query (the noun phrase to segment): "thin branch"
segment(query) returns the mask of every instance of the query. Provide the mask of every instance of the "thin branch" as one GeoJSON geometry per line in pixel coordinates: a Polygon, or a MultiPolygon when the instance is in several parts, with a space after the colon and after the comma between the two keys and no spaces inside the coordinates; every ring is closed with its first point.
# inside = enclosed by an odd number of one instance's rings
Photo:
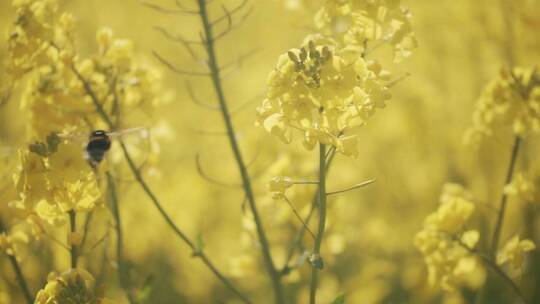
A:
{"type": "Polygon", "coordinates": [[[215,41],[211,22],[208,14],[205,0],[197,0],[204,31],[204,40],[207,44],[206,48],[208,57],[208,64],[210,69],[213,86],[219,102],[224,122],[226,126],[229,140],[241,177],[242,183],[255,224],[265,267],[271,280],[274,293],[274,299],[276,304],[281,304],[285,303],[285,299],[279,274],[273,261],[270,251],[270,247],[262,221],[257,208],[249,174],[246,167],[235,133],[221,80],[220,72],[214,43],[215,41]]]}
{"type": "Polygon", "coordinates": [[[364,187],[375,182],[375,180],[369,180],[355,185],[348,188],[336,191],[330,192],[329,192],[326,194],[327,196],[332,195],[338,194],[354,190],[360,188],[364,187]]]}
{"type": "MultiPolygon", "coordinates": [[[[285,262],[280,272],[281,276],[288,274],[292,268],[288,265],[292,259],[297,248],[301,247],[300,245],[302,241],[304,234],[306,231],[305,227],[300,227],[295,236],[291,246],[289,248],[285,262]]],[[[315,212],[318,201],[319,190],[317,190],[312,199],[311,207],[309,212],[304,221],[308,225],[315,212]]],[[[336,154],[334,149],[330,148],[327,153],[326,160],[326,170],[328,174],[331,164],[336,154]]]]}
{"type": "Polygon", "coordinates": [[[205,72],[190,71],[181,69],[178,68],[161,56],[155,51],[152,51],[153,54],[158,60],[160,62],[172,71],[178,74],[186,76],[209,76],[209,73],[205,72]]]}
{"type": "Polygon", "coordinates": [[[502,279],[506,281],[518,296],[524,304],[527,304],[528,302],[523,294],[519,288],[513,280],[497,265],[495,261],[488,257],[480,253],[475,249],[470,247],[465,244],[459,239],[453,238],[459,245],[468,251],[472,254],[479,257],[485,265],[486,265],[498,274],[502,279]]]}
{"type": "MultiPolygon", "coordinates": [[[[20,288],[27,303],[30,304],[34,303],[34,300],[29,288],[26,280],[23,274],[20,266],[15,255],[15,253],[13,253],[13,255],[6,254],[15,273],[17,282],[18,282],[20,288]]],[[[7,232],[0,218],[0,234],[7,232]]]]}
{"type": "Polygon", "coordinates": [[[154,26],[154,29],[160,33],[166,38],[174,42],[182,44],[186,49],[190,55],[194,60],[198,62],[201,60],[198,56],[196,52],[193,48],[192,45],[202,45],[202,43],[198,41],[190,40],[185,39],[179,35],[173,35],[165,29],[161,27],[157,26],[154,26]]]}
{"type": "Polygon", "coordinates": [[[241,67],[246,60],[254,55],[258,52],[258,49],[254,49],[238,56],[238,58],[225,64],[220,67],[220,70],[224,70],[231,67],[232,66],[241,67]]]}
{"type": "Polygon", "coordinates": [[[300,215],[296,208],[292,203],[287,197],[288,196],[283,196],[284,199],[287,203],[293,212],[296,217],[309,233],[313,239],[314,241],[316,238],[315,234],[310,230],[310,229],[304,221],[300,215]]]}
{"type": "Polygon", "coordinates": [[[219,136],[219,137],[223,136],[227,136],[227,132],[223,131],[219,131],[201,130],[193,130],[193,132],[199,135],[208,136],[219,136]]]}
{"type": "MultiPolygon", "coordinates": [[[[139,169],[132,158],[125,144],[122,139],[119,139],[119,143],[129,167],[136,180],[146,194],[150,199],[162,217],[179,238],[193,251],[193,256],[198,257],[215,276],[231,291],[241,300],[245,303],[252,303],[249,299],[234,286],[217,268],[205,253],[196,247],[195,243],[189,239],[185,233],[177,226],[169,215],[162,206],[161,203],[145,181],[139,169]]],[[[90,84],[82,76],[75,66],[72,66],[72,69],[85,88],[85,92],[90,96],[95,108],[99,115],[110,129],[114,126],[110,118],[104,110],[90,84]]]]}
{"type": "Polygon", "coordinates": [[[228,187],[240,187],[243,185],[239,184],[232,184],[220,181],[211,177],[207,174],[205,173],[201,163],[200,156],[199,152],[196,155],[196,163],[197,171],[202,178],[210,182],[221,186],[228,187]]]}
{"type": "Polygon", "coordinates": [[[260,100],[264,95],[264,93],[261,93],[250,99],[246,101],[242,104],[236,107],[235,109],[231,110],[231,115],[233,116],[239,113],[248,108],[249,108],[249,106],[255,102],[260,101],[260,100]]]}
{"type": "Polygon", "coordinates": [[[198,15],[199,13],[200,12],[194,10],[178,9],[173,9],[164,7],[150,2],[142,1],[141,0],[141,4],[154,10],[161,13],[168,14],[177,14],[194,15],[198,15]]]}
{"type": "Polygon", "coordinates": [[[217,34],[212,38],[215,43],[217,41],[224,37],[233,30],[237,28],[241,25],[246,21],[253,11],[253,10],[252,6],[240,19],[236,24],[229,24],[226,29],[221,32],[217,34]]]}
{"type": "Polygon", "coordinates": [[[192,101],[196,104],[202,107],[206,108],[210,110],[219,110],[219,105],[213,105],[205,103],[199,100],[195,94],[193,88],[188,80],[185,81],[185,86],[189,96],[192,101]]]}
{"type": "Polygon", "coordinates": [[[231,18],[234,14],[242,9],[248,2],[248,0],[243,0],[239,5],[232,9],[230,11],[225,9],[226,14],[225,14],[220,17],[219,17],[213,21],[209,22],[210,26],[214,26],[224,20],[231,18]]]}
{"type": "MultiPolygon", "coordinates": [[[[495,262],[496,254],[498,249],[498,245],[503,224],[505,211],[508,197],[504,191],[503,191],[500,199],[499,210],[495,227],[493,235],[490,253],[490,258],[495,262]]],[[[512,151],[505,181],[505,186],[511,183],[513,176],[514,171],[518,156],[521,143],[521,139],[520,136],[516,135],[512,149],[512,151]]]]}
{"type": "Polygon", "coordinates": [[[154,26],[153,28],[160,33],[166,38],[173,41],[180,42],[184,44],[193,45],[203,45],[204,43],[200,41],[194,40],[190,40],[186,39],[179,35],[175,35],[171,33],[166,29],[162,27],[158,26],[154,26]]]}
{"type": "MultiPolygon", "coordinates": [[[[70,240],[70,248],[71,266],[72,270],[77,268],[78,259],[79,255],[79,249],[77,245],[73,244],[73,240],[70,240]]],[[[71,237],[76,233],[76,212],[73,210],[68,211],[70,225],[70,229],[71,237]]]]}
{"type": "Polygon", "coordinates": [[[90,228],[90,224],[93,218],[93,216],[94,210],[92,210],[87,214],[83,227],[83,233],[82,240],[80,246],[82,248],[84,248],[87,240],[88,238],[90,228]]]}
{"type": "Polygon", "coordinates": [[[393,80],[386,85],[387,88],[390,88],[398,84],[405,79],[411,75],[410,73],[405,73],[405,74],[393,80]]]}
{"type": "Polygon", "coordinates": [[[118,274],[120,285],[124,291],[127,297],[130,304],[136,303],[135,298],[131,289],[131,284],[128,270],[127,265],[125,262],[123,251],[123,240],[122,225],[119,207],[119,202],[116,189],[116,185],[114,180],[111,174],[107,171],[106,173],[108,189],[109,189],[111,210],[115,221],[116,235],[116,251],[118,267],[118,274]]]}

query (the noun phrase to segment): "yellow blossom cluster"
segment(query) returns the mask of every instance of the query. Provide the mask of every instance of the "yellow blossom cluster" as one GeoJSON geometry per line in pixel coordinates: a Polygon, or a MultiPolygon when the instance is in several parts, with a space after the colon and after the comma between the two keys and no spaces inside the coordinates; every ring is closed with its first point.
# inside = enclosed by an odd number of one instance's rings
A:
{"type": "Polygon", "coordinates": [[[515,235],[504,245],[503,249],[498,252],[497,257],[497,264],[502,265],[506,263],[510,264],[512,268],[517,269],[523,266],[524,258],[524,254],[529,251],[536,249],[535,244],[530,240],[526,239],[520,240],[518,235],[515,235]]]}
{"type": "Polygon", "coordinates": [[[101,194],[94,172],[83,157],[80,145],[68,142],[58,142],[55,146],[49,136],[49,144],[39,143],[32,145],[29,150],[23,150],[19,151],[20,164],[14,178],[19,199],[11,203],[12,207],[18,210],[26,217],[36,215],[41,219],[51,224],[59,225],[64,223],[66,214],[69,210],[88,211],[92,209],[98,204],[101,194]]]}
{"type": "MultiPolygon", "coordinates": [[[[402,6],[400,0],[326,0],[323,6],[318,12],[315,17],[315,23],[318,28],[342,37],[346,50],[352,50],[362,53],[369,51],[368,47],[370,42],[375,42],[379,44],[388,44],[392,46],[394,58],[394,62],[399,62],[411,55],[413,49],[417,47],[417,41],[410,22],[411,16],[410,12],[402,6]]],[[[378,45],[375,45],[370,48],[376,48],[378,45]]]]}
{"type": "Polygon", "coordinates": [[[307,36],[300,48],[290,50],[280,56],[276,67],[269,75],[267,96],[257,110],[257,123],[286,143],[292,142],[294,129],[303,134],[303,143],[306,149],[311,149],[317,144],[326,144],[335,146],[338,152],[353,157],[358,157],[358,138],[354,131],[361,126],[378,110],[385,107],[385,102],[391,98],[389,88],[390,72],[383,70],[378,61],[366,59],[368,43],[375,42],[381,45],[388,44],[392,45],[396,62],[410,55],[412,49],[416,47],[416,41],[409,21],[410,17],[406,9],[402,8],[399,1],[333,1],[326,1],[315,17],[315,23],[321,33],[307,36]]]}
{"type": "Polygon", "coordinates": [[[109,301],[101,298],[95,291],[95,280],[90,273],[81,269],[72,269],[59,275],[51,274],[48,279],[48,282],[44,288],[38,292],[35,302],[37,304],[61,303],[70,304],[80,303],[95,304],[99,304],[112,303],[109,301]]]}
{"type": "Polygon", "coordinates": [[[136,109],[140,109],[147,114],[159,101],[158,93],[161,75],[158,71],[134,60],[133,42],[123,39],[115,39],[111,30],[106,28],[99,30],[96,35],[98,54],[88,59],[80,59],[75,48],[75,18],[66,12],[58,16],[56,0],[28,0],[15,2],[18,16],[8,38],[8,51],[11,75],[16,78],[31,73],[29,82],[22,99],[22,105],[30,110],[31,130],[30,134],[40,139],[52,132],[83,130],[91,126],[96,126],[100,121],[92,95],[94,94],[103,109],[114,118],[115,128],[122,124],[121,119],[125,119],[136,109]],[[89,92],[84,82],[88,84],[93,93],[89,92]]]}
{"type": "Polygon", "coordinates": [[[293,130],[299,130],[303,135],[303,145],[310,150],[318,143],[334,145],[340,153],[351,156],[357,156],[358,136],[349,133],[361,125],[375,113],[376,109],[385,107],[385,103],[391,96],[385,83],[389,76],[375,61],[367,61],[360,56],[351,56],[340,48],[335,40],[319,35],[313,35],[307,37],[301,48],[291,50],[280,57],[276,69],[269,75],[267,97],[257,109],[258,117],[257,122],[269,132],[288,144],[292,141],[293,130]]]}
{"type": "Polygon", "coordinates": [[[473,124],[471,128],[467,133],[465,138],[466,142],[473,143],[478,141],[484,136],[490,136],[500,128],[510,126],[516,135],[524,135],[531,132],[536,132],[540,131],[540,73],[537,69],[515,68],[511,70],[502,69],[498,77],[489,84],[479,99],[477,107],[473,117],[473,124]]]}
{"type": "Polygon", "coordinates": [[[438,285],[442,288],[450,291],[464,285],[477,289],[484,281],[485,273],[477,257],[471,254],[471,250],[475,247],[479,239],[479,232],[475,230],[465,230],[465,225],[475,209],[474,203],[469,200],[469,196],[460,185],[448,184],[444,187],[438,210],[427,217],[421,231],[416,234],[414,241],[415,245],[422,253],[428,268],[428,280],[431,285],[438,285]]]}

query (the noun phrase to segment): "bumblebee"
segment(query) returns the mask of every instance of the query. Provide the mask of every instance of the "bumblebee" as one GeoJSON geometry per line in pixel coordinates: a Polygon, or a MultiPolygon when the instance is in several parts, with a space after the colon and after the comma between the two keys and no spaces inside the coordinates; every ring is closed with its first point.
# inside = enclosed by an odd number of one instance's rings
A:
{"type": "Polygon", "coordinates": [[[107,152],[110,150],[111,146],[112,140],[131,133],[138,132],[142,132],[141,135],[146,138],[149,136],[148,129],[143,127],[135,128],[122,130],[114,132],[110,132],[103,130],[93,130],[87,138],[87,142],[84,149],[85,157],[91,166],[96,169],[103,160],[107,152]]]}
{"type": "Polygon", "coordinates": [[[106,152],[110,149],[111,145],[111,139],[105,130],[98,130],[91,132],[85,149],[86,153],[86,157],[92,167],[96,167],[100,164],[103,159],[106,152]]]}

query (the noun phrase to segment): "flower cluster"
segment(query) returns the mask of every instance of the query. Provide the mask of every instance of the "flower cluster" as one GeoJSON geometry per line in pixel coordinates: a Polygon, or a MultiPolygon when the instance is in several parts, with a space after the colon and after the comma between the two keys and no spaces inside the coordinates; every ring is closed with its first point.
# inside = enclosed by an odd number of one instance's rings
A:
{"type": "Polygon", "coordinates": [[[147,113],[161,100],[158,94],[161,74],[153,68],[134,60],[133,42],[123,39],[115,39],[111,30],[106,28],[98,31],[96,37],[99,53],[88,59],[80,59],[75,47],[75,18],[66,12],[58,16],[56,0],[23,0],[15,2],[18,16],[8,39],[8,60],[12,77],[17,78],[30,74],[29,83],[22,98],[24,107],[30,110],[31,129],[30,135],[41,138],[52,132],[70,131],[87,129],[88,125],[96,127],[101,122],[91,95],[98,99],[101,107],[114,119],[115,127],[122,125],[120,118],[124,119],[136,109],[141,109],[143,113],[147,113]],[[88,84],[94,93],[90,94],[84,82],[88,84]]]}
{"type": "Polygon", "coordinates": [[[267,131],[279,137],[283,142],[288,143],[292,140],[293,130],[299,130],[303,135],[303,142],[306,149],[311,149],[318,143],[334,145],[340,153],[351,156],[357,156],[358,136],[349,133],[366,122],[368,118],[372,116],[377,108],[383,108],[386,102],[391,96],[385,83],[389,75],[374,61],[367,61],[359,56],[350,56],[341,50],[335,40],[319,35],[308,36],[301,48],[291,50],[280,57],[277,68],[269,75],[269,86],[267,97],[258,108],[258,123],[264,126],[267,131]]]}
{"type": "Polygon", "coordinates": [[[82,211],[89,211],[99,204],[101,193],[93,171],[84,158],[80,146],[74,143],[62,142],[57,137],[58,143],[53,139],[56,135],[50,135],[47,143],[36,143],[31,145],[29,149],[19,151],[20,164],[17,173],[13,176],[19,198],[10,204],[26,216],[36,215],[41,219],[51,224],[58,225],[64,223],[66,212],[71,210],[82,211]]]}
{"type": "Polygon", "coordinates": [[[469,196],[460,185],[448,184],[443,189],[438,210],[427,217],[422,230],[416,234],[414,242],[416,247],[421,251],[428,267],[429,281],[430,285],[439,285],[446,290],[455,290],[457,286],[466,285],[472,288],[478,288],[483,282],[485,274],[478,260],[471,252],[479,240],[479,232],[475,230],[465,230],[465,225],[475,209],[474,203],[469,200],[469,196]]]}
{"type": "Polygon", "coordinates": [[[535,69],[515,68],[510,71],[505,69],[501,70],[499,76],[490,83],[481,96],[478,102],[477,108],[473,116],[473,125],[466,135],[465,141],[475,143],[484,136],[490,136],[500,128],[510,126],[516,135],[523,135],[532,132],[536,132],[540,131],[540,73],[535,69]]]}
{"type": "Polygon", "coordinates": [[[77,303],[100,304],[110,303],[110,301],[100,298],[95,292],[95,280],[90,273],[80,269],[73,269],[57,276],[51,275],[45,287],[38,292],[35,302],[36,304],[59,303],[77,303]]]}
{"type": "Polygon", "coordinates": [[[406,8],[402,7],[399,0],[327,0],[324,5],[318,12],[315,17],[315,23],[318,28],[339,35],[343,40],[346,49],[364,53],[369,50],[366,49],[371,42],[386,43],[392,46],[394,58],[394,62],[399,62],[411,55],[413,49],[417,47],[417,42],[410,22],[411,14],[406,8]]]}
{"type": "Polygon", "coordinates": [[[393,45],[395,61],[399,61],[410,54],[416,43],[409,21],[409,13],[399,5],[399,1],[333,1],[326,1],[315,19],[315,23],[321,32],[307,37],[299,48],[292,49],[280,56],[276,67],[269,75],[267,96],[257,110],[257,123],[286,143],[292,142],[294,129],[303,134],[303,145],[310,150],[317,144],[333,145],[342,154],[354,157],[358,155],[358,138],[353,131],[361,126],[379,109],[385,107],[385,102],[391,98],[389,88],[390,73],[384,70],[376,60],[366,60],[367,47],[370,42],[393,45]],[[341,32],[332,30],[341,18],[349,18],[341,32]]]}

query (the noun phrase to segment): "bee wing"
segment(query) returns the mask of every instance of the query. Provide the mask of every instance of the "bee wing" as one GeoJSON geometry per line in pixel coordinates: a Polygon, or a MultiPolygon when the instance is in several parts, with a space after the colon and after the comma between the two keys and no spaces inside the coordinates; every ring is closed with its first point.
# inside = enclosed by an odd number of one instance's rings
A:
{"type": "Polygon", "coordinates": [[[141,137],[146,138],[150,137],[149,136],[149,129],[146,127],[134,127],[136,128],[131,128],[117,131],[108,133],[107,135],[112,139],[116,139],[122,137],[126,135],[139,133],[141,137]]]}
{"type": "Polygon", "coordinates": [[[89,138],[88,134],[84,134],[79,132],[75,133],[63,133],[57,134],[60,139],[76,143],[83,145],[87,143],[89,138]]]}

